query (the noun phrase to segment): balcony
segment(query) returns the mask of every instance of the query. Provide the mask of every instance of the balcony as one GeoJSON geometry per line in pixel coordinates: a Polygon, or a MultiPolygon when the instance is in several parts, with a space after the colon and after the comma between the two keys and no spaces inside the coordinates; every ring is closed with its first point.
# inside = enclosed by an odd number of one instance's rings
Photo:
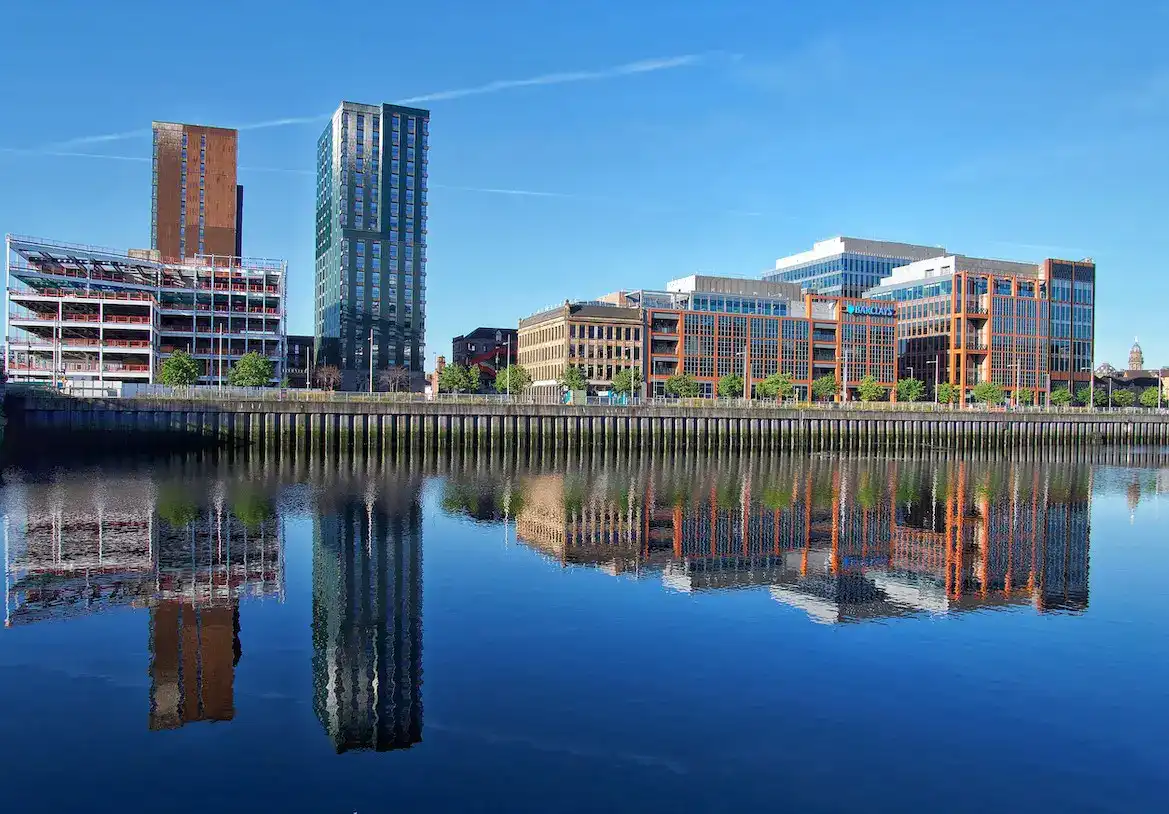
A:
{"type": "Polygon", "coordinates": [[[826,331],[817,329],[813,331],[812,338],[813,342],[826,343],[830,343],[835,344],[837,339],[836,333],[832,331],[826,331]]]}

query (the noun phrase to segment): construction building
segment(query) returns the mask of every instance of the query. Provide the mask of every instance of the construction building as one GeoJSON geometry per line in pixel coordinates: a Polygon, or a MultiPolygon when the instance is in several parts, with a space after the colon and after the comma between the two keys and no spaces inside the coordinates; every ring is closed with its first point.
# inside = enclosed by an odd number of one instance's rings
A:
{"type": "Polygon", "coordinates": [[[234,129],[165,122],[153,122],[151,249],[168,261],[199,255],[242,257],[243,187],[237,184],[238,164],[238,132],[234,129]]]}
{"type": "Polygon", "coordinates": [[[590,389],[601,392],[610,390],[615,375],[627,368],[643,369],[644,317],[641,309],[596,301],[571,303],[566,300],[563,305],[540,312],[520,321],[518,332],[518,364],[524,367],[532,377],[531,393],[552,397],[561,393],[561,382],[568,366],[576,366],[581,370],[590,389]]]}
{"type": "Polygon", "coordinates": [[[8,373],[13,380],[72,386],[121,382],[155,383],[163,361],[176,350],[192,353],[200,368],[200,383],[215,384],[225,380],[233,364],[246,353],[257,352],[273,361],[273,384],[281,380],[285,363],[285,262],[212,255],[166,261],[158,251],[120,251],[8,235],[6,242],[8,321],[8,373]]]}
{"type": "Polygon", "coordinates": [[[898,376],[922,379],[932,395],[937,384],[945,381],[958,387],[960,404],[970,402],[972,389],[982,382],[994,382],[1013,398],[1017,390],[1040,394],[1043,402],[1054,385],[1091,381],[1091,350],[1094,336],[1093,285],[1085,279],[1054,279],[1051,274],[1067,265],[1087,278],[1086,264],[1049,260],[1040,265],[955,255],[914,262],[898,268],[865,295],[876,300],[897,305],[898,376]],[[1060,328],[1054,325],[1058,313],[1060,328]]]}

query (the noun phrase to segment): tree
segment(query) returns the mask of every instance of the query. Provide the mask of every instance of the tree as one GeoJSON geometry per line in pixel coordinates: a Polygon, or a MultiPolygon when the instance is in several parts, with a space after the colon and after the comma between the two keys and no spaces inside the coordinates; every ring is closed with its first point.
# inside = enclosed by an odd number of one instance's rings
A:
{"type": "Polygon", "coordinates": [[[922,381],[915,378],[906,378],[898,381],[896,386],[897,400],[900,402],[915,402],[919,401],[924,397],[926,389],[925,385],[922,381]]]}
{"type": "Polygon", "coordinates": [[[687,373],[671,375],[666,381],[664,386],[666,393],[672,396],[680,398],[690,398],[697,397],[700,391],[700,387],[698,383],[694,378],[687,373]]]}
{"type": "Polygon", "coordinates": [[[467,369],[468,392],[475,393],[479,392],[481,384],[481,369],[478,364],[471,364],[467,369]]]}
{"type": "Polygon", "coordinates": [[[959,398],[959,391],[956,385],[949,382],[942,382],[937,385],[935,395],[937,403],[944,404],[952,404],[957,402],[959,398]]]}
{"type": "Polygon", "coordinates": [[[1139,401],[1142,406],[1148,408],[1155,408],[1164,401],[1160,399],[1160,389],[1155,386],[1147,388],[1141,392],[1139,401]]]}
{"type": "Polygon", "coordinates": [[[1094,406],[1101,408],[1107,407],[1109,402],[1109,395],[1106,387],[1097,387],[1095,390],[1094,401],[1093,399],[1094,406]]]}
{"type": "Polygon", "coordinates": [[[410,373],[408,369],[402,366],[392,366],[383,370],[378,373],[378,383],[381,388],[388,392],[399,392],[408,389],[410,378],[410,373]]]}
{"type": "Polygon", "coordinates": [[[1034,404],[1035,398],[1035,392],[1032,388],[1023,387],[1015,390],[1015,401],[1017,405],[1030,406],[1034,404]]]}
{"type": "Polygon", "coordinates": [[[1132,390],[1125,389],[1115,390],[1112,394],[1112,405],[1116,407],[1130,407],[1134,405],[1136,397],[1132,390]]]}
{"type": "Polygon", "coordinates": [[[1004,397],[1004,392],[1002,387],[994,382],[985,381],[977,384],[972,390],[971,395],[976,402],[992,405],[1002,404],[1004,397]]]}
{"type": "Polygon", "coordinates": [[[813,397],[817,400],[824,401],[829,400],[835,396],[840,391],[834,374],[827,374],[814,380],[812,384],[812,391],[813,397]]]}
{"type": "Polygon", "coordinates": [[[786,400],[794,393],[794,386],[791,376],[785,373],[777,372],[757,383],[755,387],[755,393],[759,398],[786,400]]]}
{"type": "Polygon", "coordinates": [[[240,387],[263,387],[269,384],[273,376],[273,365],[272,361],[256,352],[249,352],[242,356],[229,372],[228,379],[230,385],[240,387]]]}
{"type": "Polygon", "coordinates": [[[1050,398],[1051,403],[1061,407],[1070,405],[1074,397],[1067,386],[1051,391],[1050,398]]]}
{"type": "Polygon", "coordinates": [[[640,372],[638,368],[634,367],[629,367],[621,369],[614,377],[612,387],[616,393],[628,393],[631,397],[636,395],[636,391],[640,386],[640,372]]]}
{"type": "Polygon", "coordinates": [[[495,389],[501,393],[510,393],[514,395],[522,394],[530,385],[533,377],[520,365],[509,365],[497,374],[495,381],[495,389]]]}
{"type": "Polygon", "coordinates": [[[342,378],[340,370],[336,366],[330,365],[317,367],[314,373],[314,378],[318,386],[331,391],[336,389],[339,385],[342,378]]]}
{"type": "Polygon", "coordinates": [[[872,375],[867,375],[862,378],[858,384],[858,394],[862,402],[872,402],[880,400],[884,398],[886,394],[886,388],[880,385],[872,375]]]}
{"type": "Polygon", "coordinates": [[[1074,394],[1074,399],[1076,403],[1082,406],[1087,406],[1091,400],[1091,390],[1087,387],[1079,387],[1074,394]]]}
{"type": "Polygon", "coordinates": [[[198,364],[191,355],[184,351],[180,350],[175,352],[162,362],[159,373],[159,380],[163,385],[174,387],[192,386],[197,384],[200,375],[198,364]]]}
{"type": "Polygon", "coordinates": [[[457,364],[448,364],[442,369],[438,379],[438,388],[440,392],[457,393],[466,392],[470,386],[470,380],[467,369],[457,364]]]}
{"type": "Polygon", "coordinates": [[[718,396],[726,398],[737,398],[742,396],[744,388],[743,378],[736,374],[728,374],[720,378],[717,385],[718,396]]]}
{"type": "Polygon", "coordinates": [[[290,378],[286,375],[281,378],[279,385],[280,389],[289,389],[291,386],[290,378]]]}
{"type": "Polygon", "coordinates": [[[561,383],[562,387],[568,390],[572,391],[587,390],[587,381],[582,370],[579,366],[572,365],[565,368],[561,383]]]}

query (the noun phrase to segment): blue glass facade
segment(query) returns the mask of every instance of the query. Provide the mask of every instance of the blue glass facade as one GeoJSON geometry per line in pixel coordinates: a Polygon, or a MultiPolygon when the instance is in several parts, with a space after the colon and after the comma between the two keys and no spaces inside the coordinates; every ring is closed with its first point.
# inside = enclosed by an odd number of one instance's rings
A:
{"type": "Polygon", "coordinates": [[[766,274],[763,279],[772,282],[787,282],[799,284],[806,291],[832,296],[861,297],[866,290],[879,285],[882,279],[889,276],[894,268],[914,262],[909,258],[878,257],[849,252],[843,252],[835,256],[766,274]]]}
{"type": "Polygon", "coordinates": [[[752,315],[785,316],[789,314],[789,302],[785,300],[737,295],[711,294],[692,294],[690,305],[691,310],[708,312],[752,315]]]}

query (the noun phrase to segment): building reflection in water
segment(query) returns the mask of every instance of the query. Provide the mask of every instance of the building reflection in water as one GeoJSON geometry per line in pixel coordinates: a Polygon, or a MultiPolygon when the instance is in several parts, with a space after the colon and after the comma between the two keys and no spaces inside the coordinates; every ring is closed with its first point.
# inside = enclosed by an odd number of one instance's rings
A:
{"type": "Polygon", "coordinates": [[[280,526],[268,498],[246,486],[230,490],[231,496],[200,496],[178,488],[157,488],[149,478],[107,477],[97,484],[87,481],[20,484],[6,519],[5,626],[69,618],[120,606],[149,608],[150,665],[149,728],[172,729],[194,721],[225,721],[234,718],[234,673],[241,656],[239,600],[247,596],[283,598],[283,548],[280,526]]]}
{"type": "Polygon", "coordinates": [[[315,712],[337,752],[359,749],[382,751],[406,748],[422,741],[422,566],[420,481],[403,476],[386,479],[364,497],[342,490],[336,495],[321,493],[314,522],[312,656],[315,712]]]}
{"type": "Polygon", "coordinates": [[[1031,603],[1037,610],[1083,611],[1088,603],[1090,465],[1070,463],[908,461],[826,458],[780,459],[752,467],[690,463],[577,475],[543,474],[523,480],[523,507],[517,516],[517,538],[565,564],[591,565],[613,573],[658,574],[667,588],[684,592],[766,586],[774,600],[801,609],[817,622],[834,623],[1031,603]]]}

